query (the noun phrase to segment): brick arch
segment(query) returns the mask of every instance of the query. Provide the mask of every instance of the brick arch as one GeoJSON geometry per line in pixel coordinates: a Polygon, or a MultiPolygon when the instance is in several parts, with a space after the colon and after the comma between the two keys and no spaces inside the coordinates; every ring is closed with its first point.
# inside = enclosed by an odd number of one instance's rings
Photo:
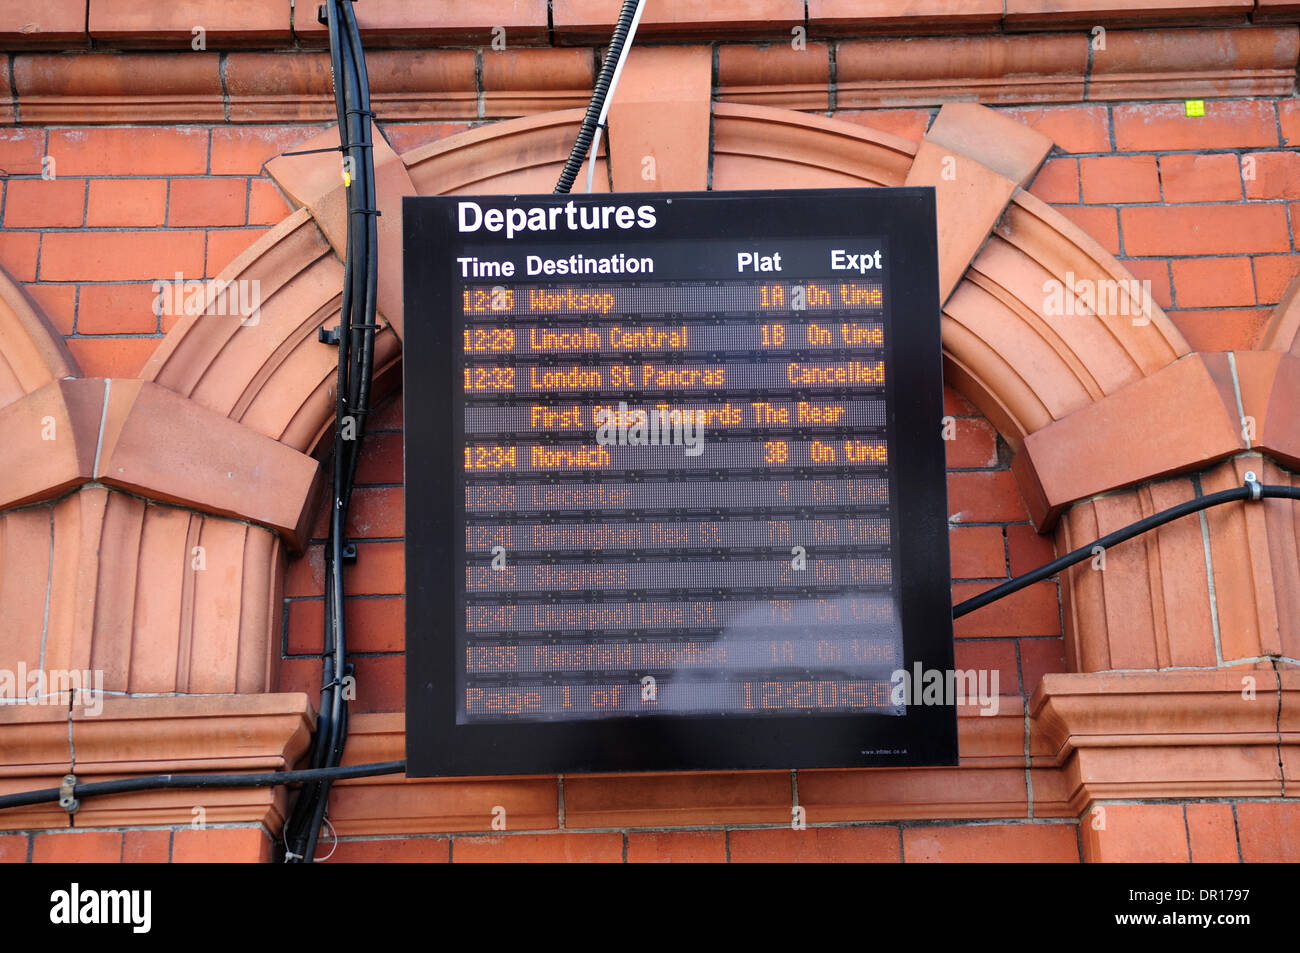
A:
{"type": "MultiPolygon", "coordinates": [[[[222,270],[216,281],[258,282],[260,306],[255,322],[233,314],[204,313],[182,317],[144,366],[141,376],[302,453],[314,453],[329,429],[334,409],[332,387],[337,368],[337,350],[317,340],[318,328],[337,326],[344,268],[311,213],[305,208],[295,211],[222,270]]],[[[399,347],[392,327],[384,327],[375,338],[375,366],[382,376],[393,367],[399,347]]]]}
{"type": "Polygon", "coordinates": [[[714,109],[713,187],[739,188],[934,185],[939,193],[940,233],[968,232],[967,245],[978,250],[954,288],[946,289],[942,331],[946,378],[974,402],[1016,448],[1032,432],[1159,369],[1191,351],[1180,332],[1155,302],[1130,297],[1131,275],[1089,235],[1063,215],[1017,186],[1033,174],[1046,150],[1038,136],[1027,140],[1021,126],[985,108],[964,106],[945,107],[935,125],[942,128],[941,148],[966,158],[982,179],[1002,178],[1009,200],[1004,206],[974,207],[942,178],[931,178],[922,166],[931,141],[921,144],[854,124],[774,108],[720,104],[714,109]],[[1115,281],[1131,315],[1080,320],[1081,314],[1049,315],[1045,306],[1044,282],[1065,281],[1068,274],[1076,281],[1115,281]],[[1006,131],[1005,148],[991,151],[983,125],[1006,131]]]}
{"type": "MultiPolygon", "coordinates": [[[[1005,182],[1006,202],[972,210],[961,195],[951,195],[953,214],[945,216],[943,179],[932,182],[940,192],[940,231],[963,233],[977,254],[945,297],[943,339],[947,375],[1018,449],[1027,435],[1170,364],[1191,350],[1178,330],[1153,300],[1132,299],[1127,290],[1133,276],[1077,225],[994,170],[981,166],[981,173],[1005,182]],[[1043,282],[1066,280],[1069,274],[1077,281],[1115,282],[1134,315],[1083,321],[1076,315],[1047,315],[1043,282]]],[[[770,107],[718,104],[713,107],[712,183],[715,188],[890,186],[925,182],[917,172],[917,145],[908,140],[855,124],[770,107]]],[[[583,111],[569,110],[484,126],[398,155],[377,148],[381,205],[395,221],[402,195],[549,192],[569,150],[583,111]],[[388,194],[384,195],[384,165],[390,169],[388,194]]],[[[341,191],[334,157],[278,158],[267,167],[284,189],[315,215],[337,251],[343,244],[341,191]]],[[[398,261],[392,256],[381,265],[381,309],[401,333],[398,261]]],[[[1012,162],[974,150],[980,159],[1033,172],[1050,144],[1010,137],[1011,147],[1025,153],[1012,162]]],[[[976,123],[1018,125],[988,110],[974,107],[944,127],[950,139],[976,123]]],[[[613,156],[604,155],[594,182],[607,189],[609,166],[620,163],[616,136],[613,156]]],[[[308,145],[318,148],[336,141],[331,133],[308,145]]],[[[267,235],[264,248],[279,240],[267,235]]],[[[257,258],[256,246],[244,258],[257,258]]]]}
{"type": "MultiPolygon", "coordinates": [[[[319,324],[337,312],[337,293],[287,300],[302,269],[318,263],[310,215],[288,218],[266,243],[227,269],[226,278],[254,275],[267,282],[266,312],[242,329],[239,317],[210,313],[182,319],[138,379],[84,378],[60,337],[8,276],[0,272],[0,432],[6,447],[6,465],[0,473],[0,618],[6,619],[0,669],[100,670],[108,693],[256,694],[275,690],[274,635],[278,628],[286,550],[302,545],[320,468],[306,452],[319,434],[297,425],[299,408],[284,408],[284,367],[296,372],[299,381],[313,372],[295,348],[316,326],[301,329],[303,308],[319,324]],[[261,339],[236,335],[266,321],[261,339]],[[256,368],[249,380],[239,381],[237,366],[256,368]],[[297,314],[297,326],[280,319],[284,313],[297,314]]],[[[319,287],[330,283],[329,273],[313,275],[319,287]]],[[[378,348],[381,362],[396,348],[378,348]]]]}

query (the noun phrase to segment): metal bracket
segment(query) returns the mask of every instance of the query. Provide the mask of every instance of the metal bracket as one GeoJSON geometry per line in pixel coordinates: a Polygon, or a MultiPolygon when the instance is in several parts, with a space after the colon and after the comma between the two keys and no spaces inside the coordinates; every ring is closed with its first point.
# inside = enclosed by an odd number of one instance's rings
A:
{"type": "Polygon", "coordinates": [[[318,330],[318,340],[323,343],[335,346],[339,345],[339,336],[337,328],[331,329],[320,327],[318,330]]]}
{"type": "Polygon", "coordinates": [[[1262,498],[1262,486],[1258,481],[1254,471],[1247,471],[1244,477],[1244,484],[1251,492],[1250,500],[1257,501],[1262,498]]]}
{"type": "Polygon", "coordinates": [[[79,809],[79,800],[74,797],[74,793],[77,782],[76,775],[68,774],[64,778],[59,790],[60,791],[59,806],[71,815],[79,809]]]}

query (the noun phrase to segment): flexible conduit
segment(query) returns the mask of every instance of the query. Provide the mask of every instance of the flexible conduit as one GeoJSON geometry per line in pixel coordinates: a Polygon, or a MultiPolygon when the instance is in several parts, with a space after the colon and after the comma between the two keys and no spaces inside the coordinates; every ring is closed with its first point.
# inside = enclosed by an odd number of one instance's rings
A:
{"type": "MultiPolygon", "coordinates": [[[[635,29],[634,22],[639,22],[642,0],[625,0],[619,15],[607,54],[601,68],[585,115],[569,157],[559,177],[553,194],[566,194],[570,192],[579,170],[606,115],[608,96],[617,74],[621,71],[625,47],[630,33],[635,29]]],[[[590,191],[591,167],[588,169],[588,191],[590,191]]],[[[590,166],[594,166],[596,155],[592,153],[590,166]]]]}

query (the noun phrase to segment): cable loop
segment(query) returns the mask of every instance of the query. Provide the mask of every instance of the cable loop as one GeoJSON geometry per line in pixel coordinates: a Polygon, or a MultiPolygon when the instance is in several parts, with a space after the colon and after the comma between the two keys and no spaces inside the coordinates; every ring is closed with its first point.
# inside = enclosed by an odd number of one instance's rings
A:
{"type": "Polygon", "coordinates": [[[327,815],[322,819],[329,830],[332,840],[332,846],[329,854],[322,858],[313,858],[313,863],[319,863],[327,861],[336,852],[339,841],[336,833],[327,815]]]}

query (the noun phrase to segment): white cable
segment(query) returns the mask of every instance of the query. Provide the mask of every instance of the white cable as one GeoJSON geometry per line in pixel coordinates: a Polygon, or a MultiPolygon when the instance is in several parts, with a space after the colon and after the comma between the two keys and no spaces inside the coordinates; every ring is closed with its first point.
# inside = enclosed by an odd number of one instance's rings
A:
{"type": "Polygon", "coordinates": [[[613,74],[610,85],[602,105],[588,157],[586,188],[587,194],[592,192],[594,168],[596,163],[602,131],[625,61],[634,39],[645,4],[645,0],[639,0],[637,7],[613,74]]]}
{"type": "Polygon", "coordinates": [[[332,845],[330,853],[324,857],[315,859],[313,862],[325,862],[331,857],[336,850],[338,845],[338,837],[327,814],[322,819],[329,829],[330,834],[332,838],[332,845]]]}

